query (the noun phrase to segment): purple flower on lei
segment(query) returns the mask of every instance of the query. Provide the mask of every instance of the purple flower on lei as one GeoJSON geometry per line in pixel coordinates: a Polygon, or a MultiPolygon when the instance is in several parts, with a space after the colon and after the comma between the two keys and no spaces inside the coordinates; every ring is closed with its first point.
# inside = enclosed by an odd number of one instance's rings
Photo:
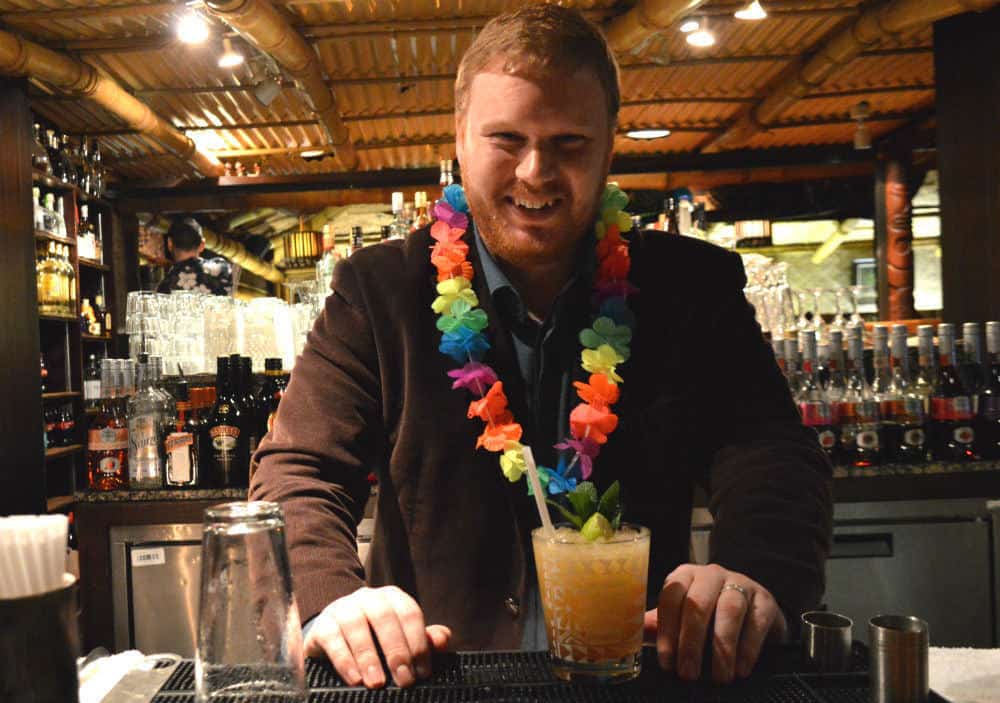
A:
{"type": "MultiPolygon", "coordinates": [[[[591,476],[593,468],[593,462],[600,451],[600,445],[588,438],[580,440],[572,438],[567,439],[554,445],[555,448],[561,450],[571,449],[575,452],[576,458],[575,465],[579,466],[581,480],[587,480],[591,476]]],[[[568,468],[561,473],[565,473],[569,470],[568,468]]],[[[564,458],[560,462],[565,463],[564,458]]]]}
{"type": "Polygon", "coordinates": [[[462,368],[448,371],[448,376],[456,380],[452,383],[452,389],[464,388],[481,397],[498,380],[498,376],[490,366],[474,361],[465,364],[462,368]]]}

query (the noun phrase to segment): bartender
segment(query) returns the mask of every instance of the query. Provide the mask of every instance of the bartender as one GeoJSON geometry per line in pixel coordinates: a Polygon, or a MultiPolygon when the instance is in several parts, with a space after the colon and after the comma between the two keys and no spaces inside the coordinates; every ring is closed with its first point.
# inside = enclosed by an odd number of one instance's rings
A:
{"type": "Polygon", "coordinates": [[[574,415],[574,381],[586,381],[579,338],[608,296],[627,295],[627,304],[607,313],[635,323],[629,361],[595,360],[623,379],[611,429],[594,462],[592,479],[601,490],[617,479],[624,488],[625,520],[651,528],[647,636],[656,646],[660,665],[688,681],[700,677],[703,645],[711,638],[713,679],[724,683],[749,675],[765,642],[785,640],[799,613],[820,603],[831,532],[831,468],[813,432],[804,426],[743,291],[745,280],[739,256],[694,239],[657,233],[625,233],[615,260],[595,271],[596,219],[610,168],[620,102],[617,64],[601,33],[576,11],[551,4],[533,4],[492,19],[462,58],[455,86],[456,144],[464,191],[449,190],[448,227],[418,230],[406,239],[364,249],[335,267],[331,291],[292,375],[271,432],[256,453],[251,499],[279,501],[285,510],[295,593],[306,627],[306,654],[328,657],[348,684],[378,687],[387,682],[375,645],[379,643],[393,680],[402,687],[429,675],[431,649],[545,649],[545,638],[529,539],[538,517],[508,446],[530,445],[540,465],[556,466],[573,422],[599,422],[574,415]],[[490,372],[455,362],[455,345],[479,345],[476,335],[443,341],[432,306],[438,298],[463,298],[486,313],[484,353],[490,372]],[[694,486],[705,488],[714,519],[709,566],[688,563],[694,486]],[[493,371],[503,385],[502,421],[483,427],[460,386],[493,381],[493,371]],[[356,551],[356,528],[367,500],[369,470],[379,478],[376,526],[366,573],[356,551]],[[600,283],[629,267],[628,282],[600,283]]]}
{"type": "Polygon", "coordinates": [[[217,295],[228,295],[226,288],[220,280],[205,271],[205,265],[200,256],[206,247],[200,224],[191,217],[173,221],[167,232],[167,249],[174,263],[166,276],[157,287],[157,292],[168,294],[176,290],[196,292],[217,295]]]}

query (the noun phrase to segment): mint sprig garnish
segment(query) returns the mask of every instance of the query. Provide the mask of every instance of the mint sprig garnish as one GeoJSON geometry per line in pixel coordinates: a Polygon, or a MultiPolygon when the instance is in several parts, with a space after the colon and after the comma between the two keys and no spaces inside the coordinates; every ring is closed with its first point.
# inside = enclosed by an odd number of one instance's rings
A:
{"type": "MultiPolygon", "coordinates": [[[[545,501],[557,510],[561,515],[578,529],[582,531],[595,514],[600,514],[613,530],[617,530],[621,524],[622,514],[622,507],[620,485],[618,481],[613,482],[599,498],[596,486],[591,482],[585,481],[578,484],[573,490],[566,493],[567,506],[548,497],[545,501]]],[[[588,538],[595,538],[600,535],[587,529],[588,538]]]]}

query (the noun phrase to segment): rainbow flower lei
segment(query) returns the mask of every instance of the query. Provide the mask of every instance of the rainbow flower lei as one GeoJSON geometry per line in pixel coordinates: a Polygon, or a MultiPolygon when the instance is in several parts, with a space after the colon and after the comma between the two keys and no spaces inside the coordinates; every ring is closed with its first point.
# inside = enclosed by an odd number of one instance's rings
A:
{"type": "MultiPolygon", "coordinates": [[[[593,303],[595,310],[591,325],[580,332],[582,368],[590,374],[588,382],[573,382],[581,402],[570,413],[570,436],[553,446],[559,450],[573,450],[574,456],[568,464],[563,457],[556,469],[538,466],[541,482],[552,495],[574,489],[578,480],[588,480],[601,447],[619,423],[611,407],[618,401],[621,378],[616,367],[628,360],[635,321],[626,300],[639,291],[627,281],[631,262],[627,244],[620,235],[631,228],[631,218],[624,210],[629,198],[614,184],[607,185],[602,196],[599,220],[595,224],[596,248],[598,264],[593,284],[593,303]]],[[[453,389],[466,389],[474,398],[468,408],[468,418],[480,418],[486,425],[475,446],[500,453],[500,468],[507,479],[515,483],[526,471],[521,442],[523,431],[510,412],[502,383],[493,369],[482,361],[491,345],[483,332],[489,322],[472,288],[473,268],[468,259],[469,247],[462,239],[469,226],[467,199],[460,185],[449,185],[432,209],[436,220],[430,229],[434,241],[430,259],[438,273],[437,294],[431,308],[439,315],[436,325],[442,334],[439,350],[463,366],[448,372],[453,389]]]]}

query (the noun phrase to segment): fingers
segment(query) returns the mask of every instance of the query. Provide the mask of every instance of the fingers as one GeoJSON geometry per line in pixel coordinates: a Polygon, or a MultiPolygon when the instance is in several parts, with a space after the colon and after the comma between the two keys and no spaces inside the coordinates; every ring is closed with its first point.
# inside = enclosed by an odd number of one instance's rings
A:
{"type": "Polygon", "coordinates": [[[451,629],[443,625],[430,625],[425,628],[426,633],[430,641],[432,648],[436,651],[444,651],[448,648],[452,635],[451,629]]]}
{"type": "Polygon", "coordinates": [[[697,570],[684,598],[677,649],[677,672],[683,679],[694,680],[700,677],[702,657],[709,623],[727,574],[725,570],[715,565],[710,565],[697,570]]]}
{"type": "MultiPolygon", "coordinates": [[[[333,605],[335,618],[359,669],[365,686],[369,688],[378,688],[385,684],[385,675],[380,662],[371,633],[376,626],[374,622],[370,627],[369,622],[373,608],[368,597],[359,597],[351,601],[350,597],[336,601],[333,605]]],[[[385,618],[380,615],[379,625],[386,629],[385,618]]]]}
{"type": "MultiPolygon", "coordinates": [[[[737,651],[747,615],[754,598],[753,587],[749,584],[739,584],[746,592],[746,596],[736,589],[722,589],[718,596],[715,613],[715,624],[713,640],[712,665],[712,678],[717,683],[728,683],[732,681],[736,672],[737,651]]],[[[731,576],[725,583],[736,583],[731,576]]]]}
{"type": "Polygon", "coordinates": [[[736,660],[736,674],[743,679],[749,676],[760,655],[763,644],[769,636],[784,639],[787,634],[787,625],[784,617],[770,593],[766,589],[760,588],[755,595],[752,607],[746,618],[736,660]]]}
{"type": "Polygon", "coordinates": [[[314,657],[326,656],[340,676],[350,686],[357,686],[361,684],[363,679],[353,654],[343,637],[339,624],[333,617],[317,620],[305,642],[305,656],[314,657]]]}
{"type": "MultiPolygon", "coordinates": [[[[431,673],[431,648],[429,643],[422,611],[413,598],[398,588],[394,588],[387,591],[387,597],[393,608],[397,619],[401,627],[409,655],[412,659],[413,672],[417,678],[428,678],[431,673]]],[[[397,677],[397,684],[401,685],[397,677]]],[[[382,648],[385,652],[385,643],[382,648]]]]}
{"type": "Polygon", "coordinates": [[[676,666],[677,646],[680,630],[684,599],[694,579],[695,570],[681,566],[668,576],[658,598],[656,647],[660,667],[666,670],[674,670],[676,666]]]}

